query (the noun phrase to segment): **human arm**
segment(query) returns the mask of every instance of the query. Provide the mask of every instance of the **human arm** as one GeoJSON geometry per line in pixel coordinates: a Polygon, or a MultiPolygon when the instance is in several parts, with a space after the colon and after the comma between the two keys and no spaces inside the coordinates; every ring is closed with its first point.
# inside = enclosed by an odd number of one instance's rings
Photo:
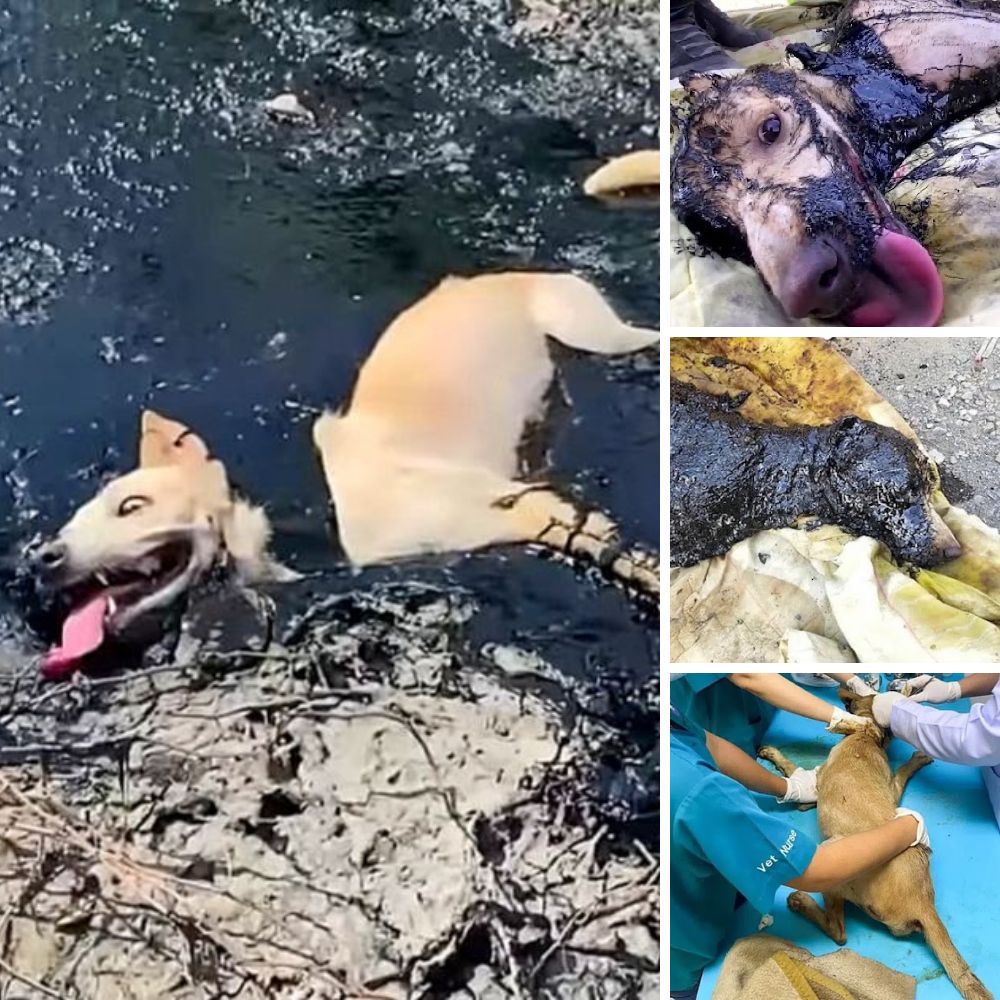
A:
{"type": "Polygon", "coordinates": [[[863,729],[866,724],[865,720],[849,714],[808,692],[779,674],[755,672],[729,674],[728,679],[735,685],[777,708],[785,710],[797,715],[823,722],[830,731],[846,734],[863,729]]]}
{"type": "Polygon", "coordinates": [[[957,681],[945,681],[932,675],[921,675],[910,680],[908,684],[913,693],[911,697],[914,702],[923,703],[940,704],[958,700],[962,698],[989,695],[1000,679],[1000,674],[970,674],[957,681]]]}
{"type": "Polygon", "coordinates": [[[911,699],[902,698],[893,702],[889,721],[893,733],[933,758],[959,764],[991,767],[1000,764],[1000,678],[995,675],[978,675],[980,679],[966,678],[970,692],[981,690],[985,685],[984,677],[996,677],[988,702],[973,705],[969,713],[944,711],[916,703],[911,699]]]}
{"type": "Polygon", "coordinates": [[[786,883],[790,887],[810,892],[824,892],[886,863],[912,845],[917,838],[921,824],[912,814],[906,814],[873,829],[820,844],[808,866],[801,876],[786,883]]]}
{"type": "Polygon", "coordinates": [[[737,746],[722,738],[706,731],[706,745],[720,772],[737,781],[749,790],[772,795],[780,801],[810,802],[816,800],[815,789],[815,773],[798,768],[796,773],[801,772],[798,779],[793,781],[766,769],[737,746]]]}

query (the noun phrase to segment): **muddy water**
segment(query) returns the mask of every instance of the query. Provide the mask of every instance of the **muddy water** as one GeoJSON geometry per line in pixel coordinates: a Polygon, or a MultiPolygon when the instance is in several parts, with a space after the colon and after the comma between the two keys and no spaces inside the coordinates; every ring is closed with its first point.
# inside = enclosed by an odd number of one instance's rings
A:
{"type": "MultiPolygon", "coordinates": [[[[410,577],[468,592],[479,609],[468,627],[472,641],[527,642],[567,676],[607,683],[598,700],[608,715],[636,725],[618,692],[654,676],[655,642],[623,596],[564,567],[516,551],[428,561],[352,576],[330,558],[324,523],[326,493],[309,445],[309,421],[319,406],[342,398],[358,365],[390,318],[446,273],[525,265],[577,269],[603,286],[626,316],[655,326],[658,309],[656,216],[648,210],[612,209],[581,197],[578,182],[604,155],[633,143],[651,145],[656,108],[655,4],[571,5],[554,21],[551,6],[495,2],[275,3],[258,0],[11,0],[0,13],[0,521],[7,554],[59,524],[108,471],[124,469],[133,459],[139,408],[147,404],[189,423],[207,439],[242,489],[270,506],[281,557],[316,577],[278,599],[287,615],[322,594],[410,577]],[[309,88],[321,112],[317,128],[275,126],[256,104],[291,85],[309,88]]],[[[617,515],[631,541],[658,546],[658,372],[646,361],[603,362],[570,357],[563,368],[575,415],[557,430],[553,454],[557,475],[617,515]]],[[[5,628],[25,643],[14,606],[6,607],[5,628]]]]}

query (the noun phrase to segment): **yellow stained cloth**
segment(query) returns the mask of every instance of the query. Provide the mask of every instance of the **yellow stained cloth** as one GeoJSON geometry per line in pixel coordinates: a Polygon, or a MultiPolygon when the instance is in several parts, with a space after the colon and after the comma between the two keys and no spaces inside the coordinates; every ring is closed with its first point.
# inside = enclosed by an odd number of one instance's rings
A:
{"type": "MultiPolygon", "coordinates": [[[[1000,534],[974,516],[952,505],[937,487],[931,500],[964,549],[961,556],[929,571],[898,566],[884,546],[870,538],[854,538],[833,525],[763,531],[735,545],[726,555],[670,571],[670,654],[672,662],[739,663],[743,662],[1000,663],[1000,534]]],[[[879,395],[829,342],[813,338],[675,338],[671,340],[670,377],[713,393],[751,392],[739,411],[749,420],[786,426],[826,424],[851,414],[898,429],[920,443],[901,415],[879,395]]]]}

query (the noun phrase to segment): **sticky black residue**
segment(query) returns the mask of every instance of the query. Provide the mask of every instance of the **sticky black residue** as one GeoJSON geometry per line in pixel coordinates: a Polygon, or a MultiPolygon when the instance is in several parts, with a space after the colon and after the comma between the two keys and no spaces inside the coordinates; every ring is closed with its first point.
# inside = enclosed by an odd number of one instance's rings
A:
{"type": "Polygon", "coordinates": [[[931,466],[915,446],[896,430],[851,416],[822,427],[781,428],[747,421],[729,397],[708,395],[680,382],[671,381],[670,422],[670,565],[689,566],[706,557],[724,554],[736,543],[762,530],[790,526],[801,516],[812,515],[824,523],[839,525],[853,534],[871,536],[883,542],[901,560],[927,566],[942,560],[934,533],[929,496],[934,480],[931,466]]]}

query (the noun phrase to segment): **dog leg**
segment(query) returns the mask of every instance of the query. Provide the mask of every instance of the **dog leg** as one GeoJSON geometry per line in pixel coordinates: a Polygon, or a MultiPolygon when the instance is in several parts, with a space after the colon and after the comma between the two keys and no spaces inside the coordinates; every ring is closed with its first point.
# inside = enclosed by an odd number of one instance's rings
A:
{"type": "Polygon", "coordinates": [[[758,749],[757,754],[758,757],[769,761],[774,764],[780,774],[788,778],[799,767],[787,758],[783,753],[776,748],[771,746],[763,746],[758,749]]]}
{"type": "Polygon", "coordinates": [[[495,512],[503,512],[508,521],[508,532],[512,539],[536,543],[570,556],[581,557],[593,563],[612,579],[658,601],[660,588],[658,556],[636,550],[626,551],[621,548],[617,529],[613,522],[600,512],[583,510],[561,497],[548,486],[510,483],[511,491],[495,500],[492,505],[495,512]]]}
{"type": "Polygon", "coordinates": [[[825,893],[823,897],[824,909],[808,894],[802,891],[796,891],[789,896],[788,901],[789,909],[803,916],[814,924],[837,944],[844,945],[847,940],[844,916],[844,897],[825,893]]]}
{"type": "Polygon", "coordinates": [[[896,805],[898,806],[906,786],[911,777],[918,771],[932,762],[932,758],[917,750],[912,755],[909,760],[900,766],[893,776],[890,788],[895,796],[896,805]]]}

